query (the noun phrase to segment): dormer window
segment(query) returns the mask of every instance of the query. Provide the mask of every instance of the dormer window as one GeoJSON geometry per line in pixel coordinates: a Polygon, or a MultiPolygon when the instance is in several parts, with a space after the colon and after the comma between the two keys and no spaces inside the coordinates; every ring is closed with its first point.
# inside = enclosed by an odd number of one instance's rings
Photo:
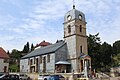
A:
{"type": "Polygon", "coordinates": [[[69,24],[68,29],[68,33],[71,33],[71,26],[69,24]]]}
{"type": "Polygon", "coordinates": [[[80,20],[82,19],[82,15],[80,15],[78,16],[80,20]]]}

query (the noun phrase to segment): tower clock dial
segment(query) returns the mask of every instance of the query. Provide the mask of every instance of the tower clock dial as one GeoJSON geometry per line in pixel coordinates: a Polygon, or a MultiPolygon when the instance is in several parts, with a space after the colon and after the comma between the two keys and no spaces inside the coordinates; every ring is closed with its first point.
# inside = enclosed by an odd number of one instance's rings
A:
{"type": "Polygon", "coordinates": [[[70,15],[68,15],[67,19],[70,20],[72,19],[72,16],[70,15]]]}
{"type": "Polygon", "coordinates": [[[81,15],[77,16],[80,18],[78,19],[82,19],[82,16],[81,15]]]}

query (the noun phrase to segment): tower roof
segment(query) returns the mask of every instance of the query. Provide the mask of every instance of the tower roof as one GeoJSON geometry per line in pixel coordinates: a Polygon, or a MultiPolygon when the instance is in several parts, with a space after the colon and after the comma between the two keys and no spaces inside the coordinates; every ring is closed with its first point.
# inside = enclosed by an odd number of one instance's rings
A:
{"type": "Polygon", "coordinates": [[[73,5],[73,9],[69,11],[65,14],[64,21],[67,22],[68,20],[69,15],[71,18],[71,20],[76,19],[80,19],[85,22],[87,22],[85,20],[85,16],[83,12],[76,10],[74,6],[73,5]]]}

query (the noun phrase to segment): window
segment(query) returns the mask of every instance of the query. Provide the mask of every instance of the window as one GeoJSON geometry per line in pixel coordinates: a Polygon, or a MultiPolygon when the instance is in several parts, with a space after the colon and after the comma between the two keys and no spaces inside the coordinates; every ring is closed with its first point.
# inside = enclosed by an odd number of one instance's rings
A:
{"type": "Polygon", "coordinates": [[[36,63],[38,66],[38,58],[36,58],[36,63]]]}
{"type": "Polygon", "coordinates": [[[7,66],[4,66],[4,72],[7,72],[7,66]]]}
{"type": "Polygon", "coordinates": [[[36,58],[34,56],[34,63],[35,65],[36,58]]]}
{"type": "Polygon", "coordinates": [[[80,20],[82,19],[82,15],[80,15],[78,16],[80,20]]]}
{"type": "Polygon", "coordinates": [[[82,32],[82,25],[80,25],[80,32],[82,32]]]}
{"type": "Polygon", "coordinates": [[[10,61],[8,59],[4,59],[4,63],[8,63],[10,61]]]}
{"type": "Polygon", "coordinates": [[[28,59],[28,66],[30,63],[30,59],[28,59]]]}
{"type": "Polygon", "coordinates": [[[67,17],[68,20],[71,20],[72,18],[71,14],[70,16],[69,14],[67,17]]]}
{"type": "Polygon", "coordinates": [[[47,57],[47,62],[50,62],[50,54],[48,54],[47,57]]]}
{"type": "Polygon", "coordinates": [[[71,28],[69,24],[68,29],[68,33],[71,33],[71,28]]]}
{"type": "Polygon", "coordinates": [[[82,53],[82,46],[80,46],[80,53],[82,53]]]}
{"type": "Polygon", "coordinates": [[[42,56],[38,57],[40,58],[40,63],[42,63],[42,56]]]}
{"type": "Polygon", "coordinates": [[[33,59],[30,59],[30,65],[34,64],[33,63],[33,59]]]}

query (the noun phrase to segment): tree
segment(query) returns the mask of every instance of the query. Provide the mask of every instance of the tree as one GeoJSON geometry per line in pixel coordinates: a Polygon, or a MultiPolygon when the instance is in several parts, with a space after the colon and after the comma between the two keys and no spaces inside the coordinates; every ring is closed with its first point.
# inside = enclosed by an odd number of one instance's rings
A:
{"type": "Polygon", "coordinates": [[[29,42],[26,43],[28,44],[24,45],[23,51],[22,52],[24,53],[28,53],[30,49],[29,46],[29,42]]]}
{"type": "MultiPolygon", "coordinates": [[[[114,51],[113,53],[113,49],[111,45],[105,42],[102,44],[101,45],[100,37],[97,36],[100,34],[92,35],[90,34],[88,38],[88,53],[91,58],[92,62],[92,68],[95,69],[97,70],[95,71],[104,71],[104,72],[108,71],[106,72],[110,71],[110,68],[113,67],[114,63],[115,61],[118,62],[120,62],[118,60],[118,56],[116,59],[116,56],[114,60],[113,58],[113,54],[114,56],[115,51],[118,51],[116,53],[120,51],[119,49],[120,45],[120,43],[118,42],[114,44],[114,48],[115,46],[114,51]]],[[[119,64],[117,63],[115,63],[115,64],[119,64]]]]}
{"type": "Polygon", "coordinates": [[[113,53],[115,54],[112,55],[113,59],[113,67],[120,66],[120,40],[116,41],[113,43],[113,53]]]}
{"type": "Polygon", "coordinates": [[[113,57],[114,61],[114,67],[119,66],[120,66],[120,53],[118,54],[117,55],[113,57]]]}
{"type": "Polygon", "coordinates": [[[113,49],[114,55],[116,55],[120,53],[120,40],[116,41],[113,43],[113,49]]]}
{"type": "Polygon", "coordinates": [[[34,49],[34,45],[32,43],[31,45],[31,51],[35,50],[34,49]]]}
{"type": "Polygon", "coordinates": [[[10,55],[11,58],[20,59],[21,58],[21,54],[20,51],[19,51],[15,49],[13,49],[10,55]]]}
{"type": "Polygon", "coordinates": [[[111,66],[112,62],[112,58],[111,57],[113,53],[112,46],[109,44],[105,42],[101,45],[100,49],[100,53],[102,53],[98,56],[100,56],[100,59],[101,71],[105,72],[109,72],[110,68],[112,65],[111,66]]]}
{"type": "Polygon", "coordinates": [[[98,37],[99,33],[95,34],[97,35],[93,35],[89,34],[88,41],[88,53],[92,60],[92,68],[98,70],[102,67],[101,66],[99,62],[100,62],[100,55],[99,57],[100,53],[100,46],[101,46],[100,42],[101,44],[100,37],[98,37]]]}
{"type": "Polygon", "coordinates": [[[8,50],[7,52],[8,56],[10,53],[8,50]]]}
{"type": "Polygon", "coordinates": [[[26,45],[27,51],[28,53],[30,50],[29,46],[29,42],[28,41],[26,45]]]}
{"type": "Polygon", "coordinates": [[[12,72],[19,72],[19,69],[18,64],[11,64],[9,68],[9,71],[12,72]]]}
{"type": "Polygon", "coordinates": [[[14,48],[10,54],[10,60],[9,64],[10,62],[9,67],[10,65],[9,70],[14,72],[19,71],[19,63],[21,56],[21,52],[15,49],[14,48]]]}

